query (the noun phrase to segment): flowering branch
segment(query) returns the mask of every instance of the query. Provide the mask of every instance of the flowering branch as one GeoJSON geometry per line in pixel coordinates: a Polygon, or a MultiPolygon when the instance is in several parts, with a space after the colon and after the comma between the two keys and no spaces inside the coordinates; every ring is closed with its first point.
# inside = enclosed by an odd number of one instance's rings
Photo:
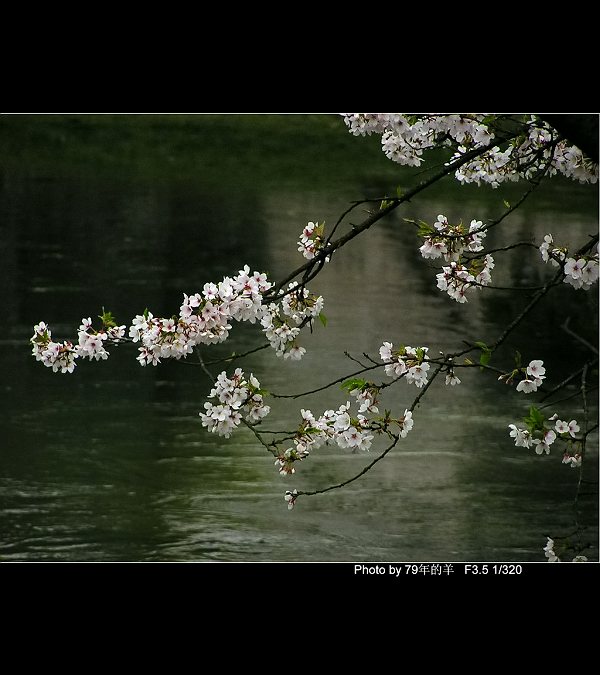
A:
{"type": "Polygon", "coordinates": [[[399,197],[390,198],[389,202],[381,209],[373,213],[359,225],[355,225],[347,234],[334,241],[327,244],[310,260],[296,269],[274,285],[271,293],[267,298],[272,297],[288,283],[304,272],[308,270],[309,274],[305,281],[312,279],[315,275],[310,276],[310,272],[318,261],[322,261],[338,249],[369,228],[384,217],[388,215],[403,203],[410,201],[415,196],[465,164],[487,151],[490,147],[486,146],[473,150],[454,160],[437,173],[422,182],[399,197]]]}
{"type": "MultiPolygon", "coordinates": [[[[218,283],[206,283],[201,292],[185,295],[177,316],[156,318],[147,310],[135,317],[126,337],[127,326],[118,326],[110,313],[102,311],[100,328],[94,328],[90,317],[81,321],[76,342],[54,342],[45,323],[36,324],[31,341],[35,358],[56,372],[73,373],[77,359],[107,360],[106,346],[127,341],[138,344],[138,360],[142,366],[155,365],[168,358],[184,361],[192,353],[213,385],[199,417],[209,432],[228,438],[239,426],[246,426],[274,458],[280,474],[289,475],[315,449],[327,444],[349,449],[369,451],[375,436],[384,436],[391,442],[357,474],[339,483],[311,491],[286,491],[285,499],[291,509],[298,497],[320,494],[343,487],[361,478],[392,451],[413,427],[412,415],[441,372],[450,388],[462,383],[454,370],[471,367],[501,375],[500,379],[526,394],[538,391],[546,377],[543,361],[534,358],[525,366],[519,354],[514,367],[507,372],[489,364],[491,357],[551,289],[566,282],[576,289],[589,290],[598,280],[597,234],[572,255],[548,233],[540,247],[531,241],[510,242],[485,252],[483,242],[488,232],[521,206],[547,176],[559,173],[582,183],[596,183],[599,171],[579,151],[539,118],[472,114],[458,115],[349,114],[344,119],[353,134],[380,133],[383,151],[392,160],[407,166],[420,166],[425,150],[448,147],[451,156],[443,167],[406,192],[390,198],[356,200],[341,213],[327,236],[324,223],[310,221],[302,230],[297,250],[308,260],[276,283],[247,266],[218,283]],[[513,205],[505,201],[505,209],[495,220],[453,224],[442,214],[435,223],[416,222],[423,244],[419,249],[423,258],[443,258],[447,264],[437,276],[437,287],[461,304],[481,289],[536,292],[492,343],[466,342],[467,347],[432,359],[426,347],[412,347],[384,342],[379,351],[381,362],[363,352],[365,362],[343,352],[361,368],[318,387],[300,393],[276,394],[267,392],[253,373],[247,374],[240,368],[214,376],[208,366],[229,364],[272,346],[277,356],[299,362],[306,350],[297,342],[306,326],[312,331],[318,317],[325,326],[322,297],[310,292],[305,286],[319,274],[334,253],[399,207],[453,172],[459,183],[486,183],[494,187],[506,181],[527,180],[530,186],[513,205]],[[542,286],[522,287],[491,285],[491,273],[496,264],[491,253],[507,252],[519,247],[539,248],[542,261],[558,268],[555,274],[542,286]],[[264,402],[269,395],[279,399],[296,399],[329,389],[339,383],[350,400],[317,416],[304,408],[296,430],[267,430],[261,427],[271,408],[264,402]],[[227,340],[234,322],[257,323],[268,342],[238,354],[205,362],[200,348],[227,340]],[[379,394],[401,380],[420,390],[403,415],[379,412],[379,394]],[[362,204],[376,204],[360,224],[348,222],[348,216],[362,204]],[[382,367],[388,379],[380,384],[358,377],[382,367]],[[479,351],[479,363],[456,359],[479,351]],[[334,239],[344,222],[350,229],[334,239]],[[352,412],[351,397],[359,410],[352,412]]],[[[577,421],[544,416],[543,407],[530,406],[525,429],[510,425],[515,445],[534,448],[538,455],[549,454],[552,443],[563,444],[563,463],[580,470],[575,503],[579,500],[587,437],[598,425],[589,426],[589,371],[599,362],[597,358],[584,364],[541,398],[542,402],[581,376],[579,391],[573,395],[582,399],[583,431],[577,421]]],[[[597,348],[569,328],[569,318],[561,329],[598,356],[597,348]]],[[[544,550],[549,559],[558,559],[551,539],[544,550]]]]}

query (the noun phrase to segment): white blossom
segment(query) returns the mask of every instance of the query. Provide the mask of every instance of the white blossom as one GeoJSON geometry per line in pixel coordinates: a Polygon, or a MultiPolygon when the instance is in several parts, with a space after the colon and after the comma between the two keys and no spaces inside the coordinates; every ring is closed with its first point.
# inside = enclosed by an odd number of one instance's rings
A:
{"type": "Polygon", "coordinates": [[[264,404],[263,396],[258,379],[251,373],[247,380],[242,368],[237,368],[229,378],[225,370],[219,374],[209,395],[209,399],[217,400],[217,404],[210,401],[204,403],[205,411],[199,413],[202,423],[211,432],[228,438],[231,434],[240,424],[243,418],[248,424],[255,424],[270,413],[270,407],[264,404]]]}
{"type": "Polygon", "coordinates": [[[286,491],[283,499],[287,502],[287,506],[288,510],[292,510],[294,507],[298,494],[297,488],[292,491],[286,491]]]}
{"type": "Polygon", "coordinates": [[[509,427],[511,430],[509,434],[511,437],[515,439],[515,446],[529,448],[532,444],[532,440],[531,435],[529,431],[525,429],[517,428],[514,424],[510,424],[509,427]]]}

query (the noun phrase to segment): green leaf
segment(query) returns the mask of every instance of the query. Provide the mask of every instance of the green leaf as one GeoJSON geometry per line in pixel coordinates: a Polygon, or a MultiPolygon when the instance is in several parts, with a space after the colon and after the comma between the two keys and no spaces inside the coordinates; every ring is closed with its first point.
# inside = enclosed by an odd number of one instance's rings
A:
{"type": "Polygon", "coordinates": [[[492,355],[492,351],[487,345],[487,344],[481,341],[477,341],[474,343],[481,351],[479,362],[481,366],[485,366],[489,364],[492,355]]]}
{"type": "Polygon", "coordinates": [[[512,208],[511,207],[510,203],[506,200],[503,200],[503,202],[504,206],[508,209],[512,208]]]}
{"type": "Polygon", "coordinates": [[[145,308],[143,312],[143,318],[147,320],[149,315],[149,311],[148,308],[145,308]]]}
{"type": "Polygon", "coordinates": [[[321,312],[318,316],[320,321],[325,328],[327,325],[327,319],[323,312],[321,312]]]}
{"type": "Polygon", "coordinates": [[[537,430],[542,431],[544,430],[544,426],[545,418],[544,414],[538,409],[534,406],[531,406],[529,410],[529,416],[524,418],[523,417],[523,421],[528,427],[528,428],[532,433],[537,430]]]}
{"type": "Polygon", "coordinates": [[[402,198],[403,194],[403,191],[399,185],[396,189],[396,194],[398,198],[402,198]]]}
{"type": "Polygon", "coordinates": [[[341,384],[341,389],[346,390],[349,392],[358,389],[362,390],[367,384],[367,380],[362,379],[353,378],[346,381],[341,384]]]}
{"type": "Polygon", "coordinates": [[[117,325],[111,312],[109,311],[107,312],[103,306],[102,308],[102,314],[97,316],[99,317],[103,323],[104,327],[109,328],[115,327],[117,325]]]}
{"type": "Polygon", "coordinates": [[[517,349],[515,352],[515,364],[517,369],[521,368],[522,361],[522,357],[520,352],[517,349]]]}

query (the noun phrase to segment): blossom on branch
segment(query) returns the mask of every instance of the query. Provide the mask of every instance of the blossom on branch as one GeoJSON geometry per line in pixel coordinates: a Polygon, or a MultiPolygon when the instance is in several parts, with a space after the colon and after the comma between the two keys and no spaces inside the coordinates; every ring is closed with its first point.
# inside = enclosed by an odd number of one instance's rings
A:
{"type": "Polygon", "coordinates": [[[209,398],[218,400],[216,404],[208,401],[204,404],[205,412],[199,412],[202,423],[210,432],[229,438],[232,432],[239,426],[243,419],[249,424],[255,424],[269,414],[270,407],[264,404],[263,396],[266,392],[261,389],[259,380],[251,374],[247,380],[242,369],[238,367],[230,379],[225,371],[219,374],[210,393],[209,398]]]}
{"type": "Polygon", "coordinates": [[[600,272],[599,257],[599,246],[597,246],[594,255],[579,255],[576,257],[569,257],[567,248],[554,246],[554,242],[552,234],[548,234],[544,236],[544,241],[539,248],[543,262],[549,262],[556,267],[562,266],[564,274],[563,282],[567,283],[576,289],[588,290],[598,281],[600,272]]]}
{"type": "Polygon", "coordinates": [[[413,348],[409,346],[402,346],[397,350],[393,350],[393,344],[385,341],[379,351],[381,359],[385,364],[385,372],[390,377],[398,378],[404,376],[407,382],[414,385],[419,388],[423,387],[427,382],[427,375],[431,364],[427,363],[428,355],[427,356],[428,347],[421,347],[413,348]]]}
{"type": "MultiPolygon", "coordinates": [[[[325,223],[309,222],[304,228],[298,242],[298,251],[308,260],[313,259],[318,252],[325,246],[324,229],[325,223]]],[[[324,261],[329,263],[329,256],[327,256],[324,261]]]]}
{"type": "Polygon", "coordinates": [[[462,159],[465,154],[474,150],[484,150],[480,155],[456,169],[455,176],[460,183],[488,184],[495,188],[504,182],[530,179],[543,172],[553,175],[558,173],[582,183],[595,183],[598,179],[598,166],[585,159],[580,149],[561,138],[546,122],[535,116],[521,117],[513,116],[513,121],[521,124],[524,133],[514,136],[504,126],[504,116],[484,114],[426,114],[416,115],[396,113],[379,114],[373,113],[343,113],[344,121],[353,135],[380,134],[383,151],[388,158],[402,165],[419,166],[423,161],[423,152],[435,148],[446,147],[454,151],[448,164],[462,159]],[[491,144],[498,137],[497,145],[491,144]]]}

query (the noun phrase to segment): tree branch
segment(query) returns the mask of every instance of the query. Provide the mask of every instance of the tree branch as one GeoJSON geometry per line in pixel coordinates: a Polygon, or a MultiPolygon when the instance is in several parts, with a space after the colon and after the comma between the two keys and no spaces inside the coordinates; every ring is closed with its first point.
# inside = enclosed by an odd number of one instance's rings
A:
{"type": "Polygon", "coordinates": [[[299,267],[290,273],[275,285],[265,297],[265,301],[277,298],[280,290],[288,283],[307,270],[311,270],[316,265],[344,245],[369,228],[374,224],[389,214],[402,204],[409,201],[415,196],[465,164],[488,151],[496,142],[487,146],[476,149],[464,154],[456,161],[448,164],[440,171],[408,191],[400,197],[391,198],[389,204],[384,208],[373,213],[359,225],[355,225],[347,234],[328,244],[316,254],[314,258],[299,267]]]}

